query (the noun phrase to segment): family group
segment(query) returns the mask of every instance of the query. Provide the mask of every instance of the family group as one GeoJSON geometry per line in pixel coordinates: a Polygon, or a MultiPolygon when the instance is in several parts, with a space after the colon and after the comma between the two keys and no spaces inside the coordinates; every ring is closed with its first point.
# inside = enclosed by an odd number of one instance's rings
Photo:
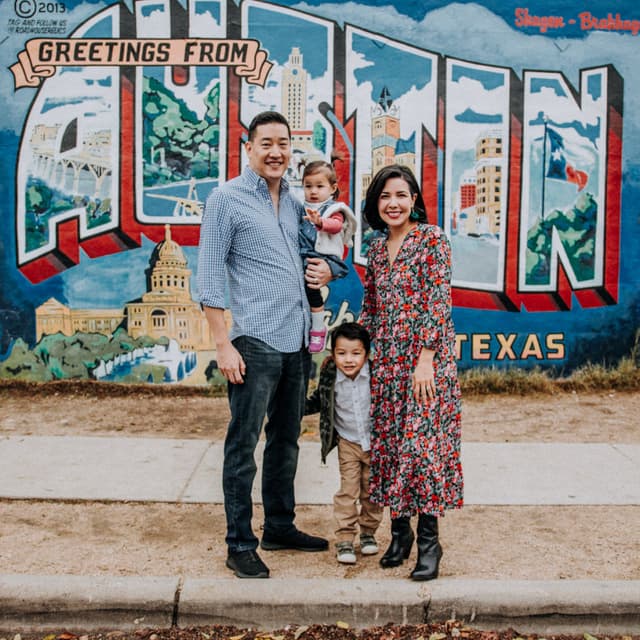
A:
{"type": "Polygon", "coordinates": [[[451,253],[447,237],[439,227],[429,223],[418,183],[410,168],[397,164],[380,168],[367,189],[363,211],[367,224],[378,233],[368,248],[362,310],[357,322],[342,323],[326,334],[322,288],[348,272],[342,257],[356,230],[356,218],[347,205],[338,201],[339,191],[333,163],[310,161],[303,169],[304,204],[294,196],[285,177],[291,158],[291,131],[285,116],[270,110],[257,115],[250,124],[245,149],[248,162],[241,175],[214,189],[206,201],[201,229],[198,264],[198,288],[201,303],[215,338],[218,368],[227,381],[231,417],[224,444],[223,486],[226,521],[227,566],[240,578],[268,578],[270,572],[256,550],[327,551],[329,540],[303,532],[295,524],[294,480],[298,461],[298,440],[302,415],[320,412],[321,459],[337,448],[341,485],[334,498],[336,560],[351,565],[361,555],[379,554],[375,535],[387,507],[391,521],[391,542],[379,560],[382,568],[401,566],[417,543],[417,562],[409,577],[419,581],[437,578],[442,554],[438,530],[439,517],[463,505],[463,476],[460,458],[461,408],[455,353],[455,337],[451,314],[451,253]],[[252,488],[257,469],[253,454],[263,431],[262,492],[264,519],[260,541],[253,531],[252,488]],[[324,351],[328,343],[330,352],[320,368],[317,388],[307,395],[312,354],[324,351]],[[223,315],[226,307],[231,309],[233,323],[229,332],[223,315]]]}

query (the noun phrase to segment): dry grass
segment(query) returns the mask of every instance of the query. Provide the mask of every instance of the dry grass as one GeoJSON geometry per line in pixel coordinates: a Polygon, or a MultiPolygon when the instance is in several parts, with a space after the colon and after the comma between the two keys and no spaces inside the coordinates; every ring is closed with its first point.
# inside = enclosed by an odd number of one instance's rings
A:
{"type": "MultiPolygon", "coordinates": [[[[640,391],[639,344],[637,340],[631,355],[620,360],[618,364],[611,367],[590,363],[577,369],[567,376],[559,376],[553,370],[490,367],[468,369],[460,373],[460,382],[464,395],[507,394],[511,395],[552,394],[577,391],[582,392],[610,390],[623,391],[640,391]]],[[[60,394],[93,397],[152,396],[208,396],[217,397],[226,395],[226,385],[195,386],[109,383],[86,380],[65,380],[46,382],[31,382],[19,380],[0,379],[0,395],[8,393],[14,394],[54,396],[60,394]]]]}
{"type": "Polygon", "coordinates": [[[576,391],[581,392],[610,390],[623,391],[640,391],[640,371],[633,358],[623,358],[615,367],[609,367],[599,364],[586,364],[565,377],[556,376],[553,372],[536,368],[528,370],[515,368],[509,369],[488,368],[465,370],[460,375],[460,382],[465,395],[507,394],[512,395],[545,394],[553,394],[576,391]]]}
{"type": "Polygon", "coordinates": [[[469,369],[460,373],[460,382],[464,395],[487,395],[498,394],[521,395],[539,393],[551,394],[559,392],[557,381],[547,372],[537,368],[528,370],[518,368],[502,369],[494,367],[469,369]]]}
{"type": "MultiPolygon", "coordinates": [[[[510,369],[486,368],[465,370],[459,376],[464,395],[505,395],[555,394],[575,391],[582,392],[610,390],[623,391],[640,391],[640,369],[629,359],[623,359],[614,369],[595,364],[587,364],[566,377],[557,377],[551,372],[536,368],[529,370],[514,368],[510,369]]],[[[45,382],[34,382],[0,379],[0,394],[53,396],[60,395],[74,395],[86,397],[161,396],[179,397],[198,396],[220,397],[226,395],[226,389],[221,387],[136,384],[132,385],[81,380],[73,380],[45,382]]]]}
{"type": "Polygon", "coordinates": [[[610,390],[631,392],[640,390],[640,329],[638,329],[630,355],[621,359],[614,367],[595,363],[588,363],[577,369],[567,376],[559,376],[554,370],[544,370],[540,368],[526,369],[513,368],[501,369],[494,367],[469,369],[460,373],[461,386],[465,395],[510,394],[508,395],[553,394],[568,392],[595,392],[610,390]]]}

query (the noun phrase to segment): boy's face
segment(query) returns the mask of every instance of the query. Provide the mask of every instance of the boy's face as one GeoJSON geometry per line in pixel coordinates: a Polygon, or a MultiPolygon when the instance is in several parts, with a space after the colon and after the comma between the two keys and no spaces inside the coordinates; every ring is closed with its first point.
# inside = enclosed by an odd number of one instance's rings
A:
{"type": "Polygon", "coordinates": [[[334,360],[338,369],[346,376],[354,380],[367,360],[367,353],[361,340],[355,339],[348,339],[344,337],[338,337],[333,347],[332,352],[334,360]]]}

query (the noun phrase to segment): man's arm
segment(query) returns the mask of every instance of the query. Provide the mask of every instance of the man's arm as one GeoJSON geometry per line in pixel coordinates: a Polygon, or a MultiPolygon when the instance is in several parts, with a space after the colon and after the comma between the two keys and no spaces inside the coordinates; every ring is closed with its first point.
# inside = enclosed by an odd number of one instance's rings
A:
{"type": "Polygon", "coordinates": [[[240,384],[244,381],[243,377],[246,371],[246,366],[239,352],[235,349],[228,336],[226,324],[224,316],[224,309],[208,307],[204,306],[204,312],[215,339],[217,354],[217,365],[223,376],[230,382],[234,384],[240,384]]]}
{"type": "Polygon", "coordinates": [[[236,384],[242,383],[245,370],[244,361],[229,339],[224,314],[224,294],[226,279],[226,262],[233,236],[233,227],[231,216],[225,214],[230,208],[224,204],[224,196],[219,189],[214,189],[206,201],[200,233],[198,260],[198,287],[200,301],[216,343],[218,369],[229,382],[236,384]]]}

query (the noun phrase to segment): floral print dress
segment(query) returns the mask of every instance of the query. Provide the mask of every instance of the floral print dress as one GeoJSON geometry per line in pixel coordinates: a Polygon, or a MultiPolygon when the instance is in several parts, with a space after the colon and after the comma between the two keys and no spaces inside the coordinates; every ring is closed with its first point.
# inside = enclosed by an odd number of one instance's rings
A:
{"type": "Polygon", "coordinates": [[[455,355],[455,333],[451,317],[450,279],[451,275],[450,244],[444,232],[438,226],[419,224],[406,235],[394,261],[390,263],[385,237],[374,240],[369,249],[361,323],[370,331],[374,348],[372,374],[372,427],[370,497],[378,505],[389,506],[392,519],[420,513],[439,516],[447,509],[461,508],[463,502],[463,477],[460,456],[461,434],[461,402],[455,355]],[[423,346],[435,352],[433,363],[435,376],[436,398],[422,406],[413,399],[411,377],[423,346]]]}

